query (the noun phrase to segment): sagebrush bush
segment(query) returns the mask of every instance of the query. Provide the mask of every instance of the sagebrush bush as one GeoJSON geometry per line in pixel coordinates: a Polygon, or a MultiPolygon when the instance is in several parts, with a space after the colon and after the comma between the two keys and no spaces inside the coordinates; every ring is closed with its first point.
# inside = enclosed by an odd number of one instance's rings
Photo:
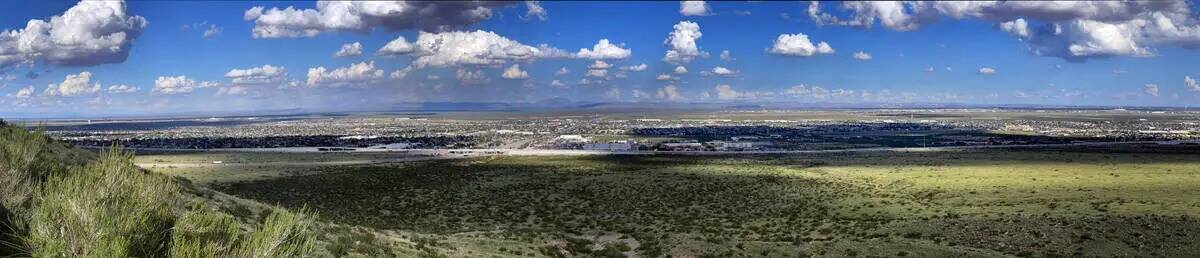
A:
{"type": "Polygon", "coordinates": [[[280,209],[275,209],[266,218],[262,225],[249,234],[247,238],[240,247],[237,257],[292,257],[301,256],[314,252],[316,244],[315,226],[311,218],[312,216],[305,207],[295,213],[280,209]]]}
{"type": "Polygon", "coordinates": [[[197,209],[186,213],[177,220],[172,231],[172,244],[170,250],[170,257],[231,257],[238,245],[240,231],[235,220],[231,215],[214,211],[206,211],[197,209]]]}
{"type": "Polygon", "coordinates": [[[131,163],[132,155],[114,149],[100,155],[98,159],[88,165],[71,169],[64,175],[52,175],[42,186],[31,212],[27,242],[32,255],[41,257],[82,256],[123,257],[136,256],[140,257],[157,256],[167,252],[166,248],[174,218],[170,208],[174,201],[178,199],[179,188],[166,177],[145,173],[131,163]]]}
{"type": "Polygon", "coordinates": [[[203,205],[184,208],[180,205],[186,197],[180,184],[165,176],[148,172],[137,167],[132,162],[133,154],[114,148],[97,156],[89,152],[72,149],[67,145],[52,141],[39,130],[32,132],[22,127],[7,125],[0,120],[0,256],[67,257],[305,257],[314,255],[317,234],[312,216],[305,210],[295,213],[280,209],[272,211],[262,224],[246,232],[230,214],[202,209],[203,205]]]}

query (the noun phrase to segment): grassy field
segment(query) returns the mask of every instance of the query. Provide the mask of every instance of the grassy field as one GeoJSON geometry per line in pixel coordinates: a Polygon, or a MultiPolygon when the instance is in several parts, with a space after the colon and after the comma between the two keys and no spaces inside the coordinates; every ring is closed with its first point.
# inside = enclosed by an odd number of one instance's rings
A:
{"type": "Polygon", "coordinates": [[[1176,146],[1143,147],[1123,146],[1120,153],[1107,148],[1022,150],[961,150],[950,152],[875,152],[774,156],[642,156],[498,157],[376,165],[320,167],[321,173],[265,180],[219,183],[217,189],[237,196],[294,208],[309,206],[325,221],[418,234],[430,245],[471,246],[460,256],[481,256],[483,251],[506,256],[598,256],[631,254],[652,258],[661,255],[728,256],[1060,256],[1064,255],[1177,256],[1200,253],[1200,220],[1200,153],[1194,147],[1176,146]]]}

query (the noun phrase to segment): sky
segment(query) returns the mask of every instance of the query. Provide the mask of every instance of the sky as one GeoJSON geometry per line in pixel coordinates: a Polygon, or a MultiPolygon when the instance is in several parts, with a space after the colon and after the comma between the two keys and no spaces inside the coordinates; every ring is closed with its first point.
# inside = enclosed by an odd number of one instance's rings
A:
{"type": "Polygon", "coordinates": [[[33,116],[89,116],[280,110],[384,110],[402,103],[439,102],[536,102],[562,99],[581,102],[706,103],[922,103],[1141,106],[1192,106],[1200,97],[1200,19],[1193,1],[1094,2],[1020,1],[925,2],[921,1],[831,2],[411,2],[92,1],[25,1],[6,3],[0,10],[0,117],[33,116]]]}

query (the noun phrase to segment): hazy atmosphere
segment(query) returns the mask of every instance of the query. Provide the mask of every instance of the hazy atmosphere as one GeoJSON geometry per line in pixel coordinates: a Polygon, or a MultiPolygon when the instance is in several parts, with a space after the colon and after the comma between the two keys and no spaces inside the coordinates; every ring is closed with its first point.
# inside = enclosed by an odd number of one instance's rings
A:
{"type": "Polygon", "coordinates": [[[1093,106],[1190,106],[1200,99],[1199,71],[1194,60],[1200,60],[1200,21],[1193,1],[1036,2],[1032,1],[920,2],[433,2],[394,3],[390,2],[114,1],[39,1],[5,4],[0,19],[0,115],[12,117],[75,117],[278,110],[331,111],[387,110],[406,103],[453,102],[541,103],[546,102],[732,103],[883,104],[895,103],[1088,105],[1093,106]]]}

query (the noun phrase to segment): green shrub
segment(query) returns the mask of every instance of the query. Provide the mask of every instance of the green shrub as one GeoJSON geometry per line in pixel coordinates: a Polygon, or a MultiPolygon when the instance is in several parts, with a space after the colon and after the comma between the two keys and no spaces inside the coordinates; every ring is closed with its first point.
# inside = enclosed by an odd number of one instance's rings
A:
{"type": "Polygon", "coordinates": [[[37,180],[42,175],[35,168],[35,162],[46,144],[46,139],[41,132],[29,132],[23,128],[12,126],[0,126],[0,143],[4,143],[0,147],[0,205],[14,209],[22,207],[35,191],[37,180]]]}
{"type": "Polygon", "coordinates": [[[231,255],[237,246],[238,237],[241,231],[238,227],[233,217],[227,214],[213,211],[206,211],[197,209],[186,213],[176,222],[172,231],[170,257],[226,257],[231,255]]]}
{"type": "Polygon", "coordinates": [[[178,199],[179,188],[167,178],[145,173],[131,163],[132,155],[113,148],[88,165],[71,169],[65,175],[52,175],[40,188],[29,218],[29,235],[26,240],[32,255],[39,257],[85,256],[120,257],[136,256],[143,257],[164,255],[174,217],[170,210],[171,202],[178,199]]]}
{"type": "Polygon", "coordinates": [[[238,257],[291,257],[304,256],[312,253],[315,249],[316,238],[315,227],[307,208],[303,208],[298,212],[293,213],[282,209],[273,210],[261,226],[249,234],[248,238],[244,241],[239,250],[238,257]]]}

